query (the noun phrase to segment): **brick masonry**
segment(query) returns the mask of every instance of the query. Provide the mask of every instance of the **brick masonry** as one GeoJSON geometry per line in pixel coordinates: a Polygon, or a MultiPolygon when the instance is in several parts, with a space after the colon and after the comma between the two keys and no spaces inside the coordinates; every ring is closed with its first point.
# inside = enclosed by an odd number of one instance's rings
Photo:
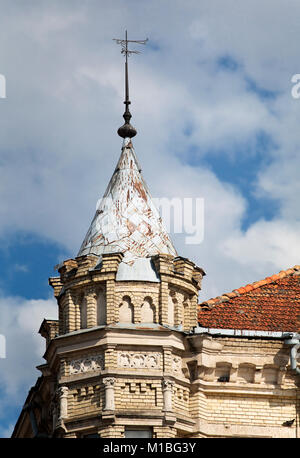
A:
{"type": "MultiPolygon", "coordinates": [[[[31,396],[38,396],[44,402],[43,423],[48,425],[48,434],[60,437],[79,437],[96,432],[102,437],[125,437],[127,428],[151,428],[154,438],[193,437],[299,437],[299,392],[297,376],[291,371],[288,348],[283,341],[272,339],[199,335],[191,333],[197,324],[198,297],[203,271],[186,259],[167,255],[153,256],[153,262],[161,279],[159,283],[135,281],[116,281],[116,273],[123,254],[104,255],[101,267],[97,266],[98,257],[84,256],[65,261],[59,270],[60,277],[50,279],[58,304],[59,320],[44,320],[40,330],[46,341],[45,365],[38,366],[42,376],[31,396]]],[[[29,416],[23,411],[15,428],[14,437],[33,437],[29,416]]]]}

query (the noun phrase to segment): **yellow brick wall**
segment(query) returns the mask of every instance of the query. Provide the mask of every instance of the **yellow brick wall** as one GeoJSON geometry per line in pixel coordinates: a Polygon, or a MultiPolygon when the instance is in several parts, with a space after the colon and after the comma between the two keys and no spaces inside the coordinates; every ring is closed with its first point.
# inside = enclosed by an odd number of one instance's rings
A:
{"type": "Polygon", "coordinates": [[[175,412],[188,416],[189,414],[189,389],[180,385],[176,384],[173,389],[173,395],[172,399],[173,403],[173,408],[175,412]]]}
{"type": "Polygon", "coordinates": [[[198,392],[193,393],[190,395],[189,404],[190,414],[192,418],[200,418],[204,420],[208,420],[209,416],[209,414],[207,408],[207,401],[206,397],[204,393],[200,391],[196,391],[198,392]]]}
{"type": "Polygon", "coordinates": [[[89,385],[82,385],[82,384],[74,387],[73,389],[69,390],[68,397],[68,419],[84,417],[93,414],[99,413],[103,409],[105,401],[105,395],[103,386],[99,384],[89,385]]]}
{"type": "Polygon", "coordinates": [[[105,438],[124,438],[124,426],[105,426],[101,428],[100,427],[99,433],[100,437],[105,438]]]}
{"type": "Polygon", "coordinates": [[[153,430],[153,437],[156,438],[175,438],[177,434],[177,432],[176,428],[166,426],[164,427],[154,427],[153,430]]]}
{"type": "Polygon", "coordinates": [[[282,426],[282,423],[296,418],[295,403],[295,397],[288,398],[279,396],[271,397],[264,396],[262,397],[251,396],[246,394],[242,396],[236,395],[227,395],[224,393],[213,396],[207,396],[208,421],[215,423],[224,423],[244,425],[271,426],[282,426]]]}
{"type": "Polygon", "coordinates": [[[162,409],[163,405],[163,401],[161,385],[161,381],[154,381],[150,379],[130,379],[128,380],[117,380],[115,386],[115,404],[116,410],[121,409],[147,410],[148,409],[162,409]]]}

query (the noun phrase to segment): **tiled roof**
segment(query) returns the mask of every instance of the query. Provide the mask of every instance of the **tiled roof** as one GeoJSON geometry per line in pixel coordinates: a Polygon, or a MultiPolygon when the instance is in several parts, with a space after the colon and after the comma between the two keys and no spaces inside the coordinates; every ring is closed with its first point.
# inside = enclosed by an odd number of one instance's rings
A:
{"type": "Polygon", "coordinates": [[[295,332],[299,332],[300,328],[300,266],[297,265],[292,268],[245,286],[199,304],[198,318],[199,326],[211,328],[236,329],[270,331],[295,332]]]}

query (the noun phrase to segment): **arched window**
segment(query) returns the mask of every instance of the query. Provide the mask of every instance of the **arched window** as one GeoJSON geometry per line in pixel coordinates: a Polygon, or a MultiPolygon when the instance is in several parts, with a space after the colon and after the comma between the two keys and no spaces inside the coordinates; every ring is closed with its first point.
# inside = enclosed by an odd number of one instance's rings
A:
{"type": "Polygon", "coordinates": [[[119,307],[119,322],[124,323],[133,323],[133,306],[131,302],[130,297],[126,296],[124,296],[122,301],[119,307]]]}

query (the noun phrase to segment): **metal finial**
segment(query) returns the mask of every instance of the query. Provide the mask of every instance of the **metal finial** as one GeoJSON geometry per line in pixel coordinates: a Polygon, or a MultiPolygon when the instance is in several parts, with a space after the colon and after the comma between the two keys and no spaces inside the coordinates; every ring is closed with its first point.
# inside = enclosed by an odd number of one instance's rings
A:
{"type": "Polygon", "coordinates": [[[135,128],[130,124],[131,114],[129,110],[129,106],[131,103],[129,100],[129,94],[128,71],[128,57],[131,54],[138,54],[141,52],[134,50],[128,50],[128,43],[146,44],[148,38],[145,40],[127,40],[127,31],[125,31],[125,40],[119,39],[114,39],[118,45],[120,43],[122,48],[121,53],[125,55],[125,99],[124,103],[126,107],[123,117],[125,121],[124,125],[118,129],[118,134],[123,138],[127,137],[131,138],[135,136],[137,132],[135,128]]]}

